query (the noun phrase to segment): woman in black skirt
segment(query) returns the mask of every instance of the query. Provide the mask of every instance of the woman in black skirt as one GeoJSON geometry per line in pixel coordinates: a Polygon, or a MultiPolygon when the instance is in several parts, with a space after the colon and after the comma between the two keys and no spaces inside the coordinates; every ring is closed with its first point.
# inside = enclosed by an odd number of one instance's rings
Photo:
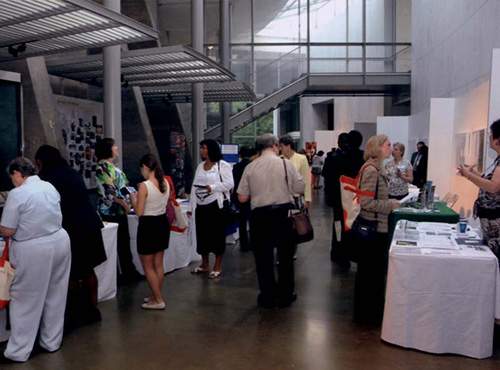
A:
{"type": "Polygon", "coordinates": [[[202,255],[202,264],[191,272],[197,274],[209,273],[208,277],[212,279],[218,278],[222,271],[221,263],[225,247],[225,224],[223,206],[224,199],[229,199],[229,191],[233,188],[234,184],[231,165],[222,160],[222,154],[219,145],[215,140],[208,139],[200,142],[200,155],[204,161],[197,168],[193,182],[190,201],[191,211],[187,213],[189,218],[195,210],[197,252],[202,255]],[[216,257],[215,265],[210,272],[209,253],[214,253],[216,257]]]}
{"type": "Polygon", "coordinates": [[[164,251],[168,248],[170,233],[170,227],[166,212],[166,208],[170,194],[167,181],[164,178],[163,172],[156,158],[153,155],[149,154],[142,157],[140,163],[142,176],[147,180],[140,184],[137,195],[132,194],[131,199],[135,212],[139,217],[139,223],[137,235],[137,250],[145,272],[146,278],[152,292],[150,296],[145,298],[141,307],[145,309],[161,310],[165,308],[165,304],[161,293],[161,289],[164,279],[164,270],[163,263],[164,251]]]}

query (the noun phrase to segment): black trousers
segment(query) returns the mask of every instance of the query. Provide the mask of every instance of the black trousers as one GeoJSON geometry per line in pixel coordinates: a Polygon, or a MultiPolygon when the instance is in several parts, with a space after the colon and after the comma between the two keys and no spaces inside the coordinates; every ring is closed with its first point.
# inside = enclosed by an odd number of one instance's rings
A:
{"type": "Polygon", "coordinates": [[[337,262],[341,264],[346,264],[350,262],[349,260],[348,251],[346,247],[346,237],[344,229],[344,222],[342,212],[342,208],[338,209],[334,209],[334,218],[332,236],[331,248],[330,257],[332,261],[337,262]],[[341,238],[340,242],[337,238],[337,235],[335,225],[336,222],[340,222],[341,234],[341,238]]]}
{"type": "Polygon", "coordinates": [[[250,208],[249,202],[244,203],[238,203],[237,205],[240,212],[239,217],[238,215],[239,235],[240,247],[241,251],[248,251],[251,249],[250,242],[248,235],[247,224],[249,218],[250,208]]]}
{"type": "Polygon", "coordinates": [[[115,216],[110,216],[101,214],[103,221],[118,223],[117,248],[117,252],[121,269],[121,275],[125,277],[132,277],[137,274],[139,274],[135,268],[132,260],[132,256],[130,248],[130,237],[129,232],[127,215],[115,216]]]}
{"type": "Polygon", "coordinates": [[[358,262],[355,284],[354,317],[356,321],[374,324],[379,324],[382,322],[385,297],[385,291],[388,260],[388,251],[389,249],[387,233],[377,233],[375,241],[373,244],[365,246],[363,256],[358,262]]]}
{"type": "Polygon", "coordinates": [[[293,264],[294,244],[290,239],[291,229],[291,225],[288,219],[288,204],[277,208],[267,207],[257,208],[251,211],[250,218],[250,233],[255,260],[260,291],[259,302],[268,305],[273,305],[278,301],[283,303],[290,302],[294,293],[294,268],[293,264]],[[277,248],[279,264],[278,267],[278,278],[277,281],[275,275],[274,256],[274,248],[277,248]]]}

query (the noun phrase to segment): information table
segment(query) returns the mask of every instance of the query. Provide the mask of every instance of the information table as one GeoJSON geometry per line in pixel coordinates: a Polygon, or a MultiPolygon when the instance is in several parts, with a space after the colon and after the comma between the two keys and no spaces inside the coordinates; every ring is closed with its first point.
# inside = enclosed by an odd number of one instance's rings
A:
{"type": "Polygon", "coordinates": [[[500,281],[498,261],[494,254],[485,246],[474,231],[470,231],[465,235],[456,235],[455,224],[398,221],[390,249],[385,308],[382,332],[382,340],[404,347],[435,353],[453,353],[481,359],[492,355],[493,347],[493,335],[495,318],[500,318],[500,281]]]}
{"type": "Polygon", "coordinates": [[[116,296],[117,288],[117,241],[118,223],[106,223],[104,228],[101,230],[107,258],[107,260],[101,264],[95,267],[94,271],[95,271],[98,281],[98,302],[111,299],[116,296]]]}
{"type": "MultiPolygon", "coordinates": [[[[170,235],[169,246],[164,255],[164,266],[165,274],[176,269],[182,268],[193,262],[201,260],[201,256],[196,251],[196,238],[194,221],[194,217],[187,218],[187,202],[180,202],[183,212],[183,214],[188,222],[188,227],[185,233],[180,233],[171,231],[170,235]]],[[[139,219],[137,215],[129,214],[128,217],[129,232],[130,238],[130,246],[134,264],[138,272],[144,275],[144,271],[137,252],[137,231],[139,219]]]]}
{"type": "Polygon", "coordinates": [[[456,223],[458,223],[460,218],[458,214],[454,210],[450,208],[443,202],[436,202],[434,205],[434,211],[426,212],[422,212],[415,209],[415,212],[401,208],[394,210],[389,216],[389,235],[392,235],[396,224],[400,220],[406,220],[422,222],[456,223]]]}

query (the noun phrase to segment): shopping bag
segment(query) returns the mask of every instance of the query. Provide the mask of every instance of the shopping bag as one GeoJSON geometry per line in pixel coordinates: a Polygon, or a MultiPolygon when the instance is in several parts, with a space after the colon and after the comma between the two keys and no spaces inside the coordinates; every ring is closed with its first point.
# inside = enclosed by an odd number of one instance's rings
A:
{"type": "Polygon", "coordinates": [[[9,304],[10,300],[10,289],[12,281],[14,277],[15,271],[8,260],[8,252],[9,238],[6,238],[4,250],[2,256],[0,260],[0,309],[4,308],[9,304]]]}

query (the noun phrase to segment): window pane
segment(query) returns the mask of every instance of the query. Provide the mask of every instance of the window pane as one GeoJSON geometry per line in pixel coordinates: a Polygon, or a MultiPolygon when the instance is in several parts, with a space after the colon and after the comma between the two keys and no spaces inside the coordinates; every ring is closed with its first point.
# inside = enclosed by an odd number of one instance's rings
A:
{"type": "Polygon", "coordinates": [[[269,94],[294,81],[307,71],[307,52],[305,47],[285,46],[256,46],[254,50],[255,54],[256,78],[256,93],[260,95],[269,94]]]}
{"type": "Polygon", "coordinates": [[[231,2],[230,6],[231,22],[231,42],[236,43],[251,43],[251,0],[235,0],[231,2]]]}
{"type": "Polygon", "coordinates": [[[393,0],[366,0],[366,36],[367,42],[393,42],[393,0]]]}
{"type": "Polygon", "coordinates": [[[254,0],[254,29],[255,35],[254,39],[256,43],[268,42],[275,43],[285,43],[298,42],[300,37],[299,22],[299,0],[276,1],[262,0],[254,0]]]}
{"type": "Polygon", "coordinates": [[[205,38],[204,42],[207,44],[219,44],[220,17],[219,2],[206,2],[204,7],[205,11],[205,38]]]}
{"type": "Polygon", "coordinates": [[[310,26],[311,42],[347,42],[347,0],[310,0],[310,26]]]}

